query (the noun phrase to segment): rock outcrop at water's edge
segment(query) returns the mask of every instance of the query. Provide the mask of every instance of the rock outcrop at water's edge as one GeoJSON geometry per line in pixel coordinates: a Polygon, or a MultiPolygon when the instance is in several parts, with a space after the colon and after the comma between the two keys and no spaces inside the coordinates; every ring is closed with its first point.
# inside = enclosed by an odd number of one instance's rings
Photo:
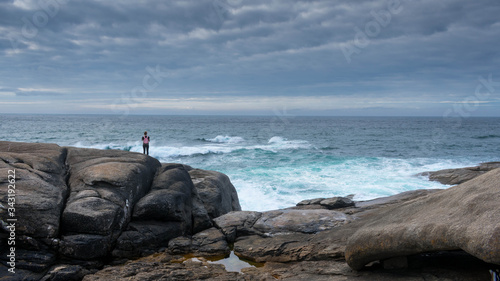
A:
{"type": "Polygon", "coordinates": [[[429,180],[433,181],[437,181],[443,184],[448,185],[455,185],[463,183],[494,169],[500,168],[500,162],[486,162],[479,165],[480,166],[451,169],[446,169],[437,171],[427,172],[421,173],[420,175],[429,177],[429,180]]]}
{"type": "Polygon", "coordinates": [[[408,202],[381,210],[375,214],[367,215],[361,228],[354,233],[348,240],[346,251],[346,260],[353,269],[360,269],[371,261],[428,252],[456,250],[462,250],[486,262],[500,264],[500,169],[497,169],[457,186],[433,194],[421,199],[408,202]]]}
{"type": "Polygon", "coordinates": [[[43,144],[0,142],[0,218],[2,223],[0,258],[4,267],[0,266],[0,275],[15,280],[38,280],[47,273],[60,275],[68,271],[81,273],[101,267],[106,261],[138,257],[166,248],[170,239],[184,235],[191,235],[212,227],[212,219],[227,212],[241,210],[236,191],[226,176],[217,172],[199,170],[180,164],[162,164],[153,158],[142,154],[116,150],[101,150],[58,146],[54,144],[43,144]],[[8,182],[9,171],[15,171],[15,248],[15,275],[8,275],[7,240],[12,231],[9,227],[8,182]],[[56,264],[69,264],[74,266],[63,270],[56,264]],[[195,171],[193,177],[189,171],[195,171]],[[54,273],[54,266],[59,269],[54,273]]]}
{"type": "Polygon", "coordinates": [[[292,208],[263,212],[241,211],[236,191],[227,176],[217,172],[200,170],[180,164],[162,163],[151,157],[133,152],[62,147],[52,144],[39,144],[0,142],[0,216],[2,229],[0,233],[0,280],[278,280],[489,280],[489,269],[500,269],[500,170],[488,163],[489,171],[479,168],[480,176],[445,190],[416,190],[389,197],[360,202],[341,197],[304,200],[292,208]],[[8,170],[15,170],[16,214],[15,274],[9,273],[7,240],[12,230],[8,226],[8,170]],[[222,265],[210,262],[214,257],[227,256],[232,252],[247,260],[260,263],[261,267],[242,268],[241,273],[226,271],[222,265]]]}

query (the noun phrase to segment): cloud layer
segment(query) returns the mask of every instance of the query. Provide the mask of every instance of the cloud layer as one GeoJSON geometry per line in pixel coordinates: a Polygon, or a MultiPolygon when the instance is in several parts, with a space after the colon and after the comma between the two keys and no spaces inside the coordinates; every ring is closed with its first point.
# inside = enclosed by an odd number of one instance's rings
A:
{"type": "Polygon", "coordinates": [[[227,113],[272,114],[272,108],[284,107],[298,114],[371,115],[441,115],[451,108],[469,104],[469,115],[499,115],[500,109],[500,57],[498,49],[500,38],[500,4],[497,0],[471,1],[463,0],[421,1],[399,0],[350,1],[204,0],[160,1],[6,0],[0,0],[0,112],[116,113],[161,114],[227,113]]]}

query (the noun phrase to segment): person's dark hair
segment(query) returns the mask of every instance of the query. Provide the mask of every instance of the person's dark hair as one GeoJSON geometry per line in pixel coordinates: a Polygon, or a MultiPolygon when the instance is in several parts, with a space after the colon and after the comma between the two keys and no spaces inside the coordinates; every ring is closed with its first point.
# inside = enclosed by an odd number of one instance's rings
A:
{"type": "Polygon", "coordinates": [[[147,131],[146,132],[145,130],[144,135],[147,135],[147,131]]]}

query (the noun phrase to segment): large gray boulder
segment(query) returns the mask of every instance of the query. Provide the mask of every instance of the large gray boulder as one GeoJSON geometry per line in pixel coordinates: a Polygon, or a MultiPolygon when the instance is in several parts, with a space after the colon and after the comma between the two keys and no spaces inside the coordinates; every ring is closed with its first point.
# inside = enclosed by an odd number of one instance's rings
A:
{"type": "Polygon", "coordinates": [[[191,230],[191,211],[192,207],[191,196],[194,189],[194,185],[190,179],[189,175],[182,165],[169,165],[163,164],[156,177],[149,193],[145,196],[141,198],[134,208],[133,218],[139,220],[177,221],[186,223],[185,230],[191,230]]]}
{"type": "Polygon", "coordinates": [[[50,144],[39,144],[6,142],[0,141],[0,242],[0,259],[7,259],[8,244],[16,247],[16,269],[20,270],[24,269],[35,272],[41,272],[55,262],[61,226],[61,216],[68,193],[68,188],[65,183],[67,175],[65,161],[67,150],[56,145],[50,144]],[[15,219],[15,246],[6,242],[11,233],[9,226],[12,222],[8,219],[15,219]],[[14,200],[8,200],[9,189],[13,192],[14,200]],[[10,216],[9,208],[15,208],[14,216],[10,216]],[[15,178],[8,176],[15,174],[15,178]]]}
{"type": "Polygon", "coordinates": [[[488,263],[500,264],[500,210],[499,206],[500,198],[500,169],[496,169],[462,184],[395,206],[383,209],[365,216],[359,224],[363,225],[348,239],[345,256],[348,263],[353,269],[360,269],[369,262],[393,257],[404,256],[427,252],[462,250],[488,263]]]}
{"type": "Polygon", "coordinates": [[[162,164],[161,168],[159,168],[152,184],[151,189],[147,194],[138,201],[134,208],[131,222],[126,230],[122,233],[118,239],[117,244],[113,252],[113,256],[118,257],[130,257],[139,256],[163,247],[166,247],[171,239],[183,235],[189,235],[211,227],[212,223],[204,207],[199,198],[195,187],[185,166],[180,164],[162,164]]]}
{"type": "MultiPolygon", "coordinates": [[[[188,172],[191,168],[188,166],[173,163],[175,164],[162,164],[162,167],[158,171],[151,188],[151,191],[148,195],[149,200],[158,192],[163,193],[168,197],[172,196],[177,199],[168,201],[175,205],[179,201],[184,202],[179,206],[171,209],[173,216],[181,217],[183,221],[188,222],[187,227],[187,232],[191,233],[195,233],[211,227],[212,225],[208,212],[200,198],[197,189],[193,183],[188,172]]],[[[145,198],[136,208],[134,212],[134,217],[139,217],[141,212],[143,212],[142,207],[146,200],[145,198]]],[[[153,208],[155,212],[160,210],[153,208]]],[[[158,206],[167,204],[159,204],[158,206]]]]}
{"type": "Polygon", "coordinates": [[[226,175],[219,172],[196,169],[190,169],[189,173],[198,193],[200,198],[208,212],[209,216],[213,219],[229,212],[234,211],[240,211],[241,207],[239,203],[238,196],[236,190],[226,175]]]}
{"type": "Polygon", "coordinates": [[[92,259],[105,257],[111,249],[111,245],[127,226],[131,218],[133,206],[149,191],[155,174],[161,164],[155,159],[141,154],[122,151],[73,148],[68,148],[67,163],[70,168],[68,181],[70,189],[70,194],[65,208],[62,214],[63,231],[61,253],[68,257],[80,259],[92,259]],[[89,245],[106,244],[100,246],[98,251],[88,251],[89,245]]]}
{"type": "Polygon", "coordinates": [[[7,210],[8,204],[8,195],[9,175],[14,174],[8,171],[15,171],[15,194],[15,216],[19,218],[15,229],[30,237],[51,239],[58,236],[60,228],[60,217],[68,191],[66,184],[66,174],[65,161],[67,150],[56,145],[48,144],[17,143],[0,141],[0,191],[2,195],[0,199],[0,217],[3,226],[10,217],[7,210]]]}

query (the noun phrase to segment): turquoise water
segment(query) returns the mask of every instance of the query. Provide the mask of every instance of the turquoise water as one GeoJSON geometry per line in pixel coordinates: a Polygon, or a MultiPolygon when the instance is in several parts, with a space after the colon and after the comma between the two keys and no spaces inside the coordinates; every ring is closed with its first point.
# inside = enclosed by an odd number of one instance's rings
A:
{"type": "Polygon", "coordinates": [[[262,211],[292,206],[301,200],[319,197],[343,196],[354,194],[356,200],[363,200],[421,188],[447,188],[439,184],[414,175],[425,171],[468,166],[483,162],[500,160],[500,118],[471,118],[453,119],[420,117],[297,117],[278,114],[274,116],[124,116],[86,115],[1,115],[0,140],[56,143],[60,145],[106,149],[117,149],[142,152],[141,136],[146,129],[151,137],[150,155],[163,162],[178,162],[199,168],[216,170],[227,174],[237,189],[243,209],[262,211]]]}

